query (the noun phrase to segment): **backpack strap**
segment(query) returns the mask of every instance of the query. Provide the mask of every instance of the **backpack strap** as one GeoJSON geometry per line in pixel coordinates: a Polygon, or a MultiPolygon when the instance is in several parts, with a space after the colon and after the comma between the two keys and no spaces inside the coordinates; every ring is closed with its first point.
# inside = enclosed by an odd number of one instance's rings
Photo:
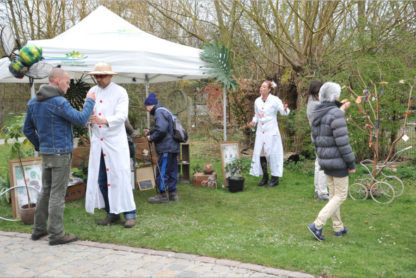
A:
{"type": "Polygon", "coordinates": [[[157,110],[161,109],[167,111],[171,116],[173,120],[175,119],[174,115],[166,108],[164,107],[160,107],[155,110],[157,110]]]}

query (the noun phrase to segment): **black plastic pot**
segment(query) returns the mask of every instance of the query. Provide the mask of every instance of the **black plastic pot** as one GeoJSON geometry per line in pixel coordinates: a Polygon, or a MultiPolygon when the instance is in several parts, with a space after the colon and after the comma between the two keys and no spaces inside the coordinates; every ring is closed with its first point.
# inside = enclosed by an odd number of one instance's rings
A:
{"type": "Polygon", "coordinates": [[[242,177],[238,178],[234,178],[228,177],[230,178],[227,178],[229,192],[233,193],[241,191],[243,191],[244,185],[244,180],[246,180],[242,177]]]}

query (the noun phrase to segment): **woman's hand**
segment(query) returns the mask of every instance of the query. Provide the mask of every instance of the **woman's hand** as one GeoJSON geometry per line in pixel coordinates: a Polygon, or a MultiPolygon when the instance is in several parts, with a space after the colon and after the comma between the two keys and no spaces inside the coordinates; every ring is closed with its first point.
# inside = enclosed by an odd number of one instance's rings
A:
{"type": "Polygon", "coordinates": [[[284,111],[287,112],[288,104],[286,103],[283,104],[284,108],[284,111]]]}
{"type": "Polygon", "coordinates": [[[253,128],[255,124],[252,120],[248,125],[249,125],[250,128],[253,128]]]}

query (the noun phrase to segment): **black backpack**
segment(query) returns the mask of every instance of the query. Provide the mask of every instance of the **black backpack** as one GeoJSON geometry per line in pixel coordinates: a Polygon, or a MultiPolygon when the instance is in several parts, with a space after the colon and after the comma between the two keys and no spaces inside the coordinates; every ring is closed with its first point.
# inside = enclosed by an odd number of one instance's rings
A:
{"type": "Polygon", "coordinates": [[[186,131],[183,127],[181,123],[178,118],[173,115],[167,108],[163,107],[156,108],[158,109],[162,109],[166,111],[171,115],[173,122],[173,138],[180,143],[184,143],[187,141],[188,137],[188,135],[186,131]]]}

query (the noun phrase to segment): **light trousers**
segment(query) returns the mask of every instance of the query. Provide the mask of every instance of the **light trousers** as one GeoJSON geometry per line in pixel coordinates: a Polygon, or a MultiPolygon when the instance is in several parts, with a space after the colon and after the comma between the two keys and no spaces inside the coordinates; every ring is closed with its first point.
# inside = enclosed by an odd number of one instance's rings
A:
{"type": "Polygon", "coordinates": [[[348,191],[348,176],[340,178],[326,175],[326,177],[329,189],[329,200],[327,204],[322,208],[314,222],[315,226],[320,229],[324,226],[327,220],[331,217],[333,225],[333,230],[336,232],[343,231],[344,227],[342,220],[341,221],[340,208],[341,204],[346,200],[348,191]]]}

